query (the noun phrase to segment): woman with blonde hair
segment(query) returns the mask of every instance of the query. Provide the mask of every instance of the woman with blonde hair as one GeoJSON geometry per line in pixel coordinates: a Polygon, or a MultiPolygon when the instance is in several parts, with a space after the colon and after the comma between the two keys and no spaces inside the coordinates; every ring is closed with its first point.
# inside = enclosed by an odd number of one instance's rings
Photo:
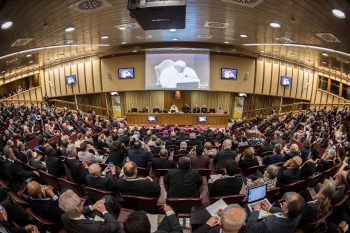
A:
{"type": "Polygon", "coordinates": [[[251,148],[246,148],[241,157],[239,162],[238,163],[239,169],[240,167],[243,171],[244,170],[250,167],[254,166],[258,166],[259,164],[258,160],[257,159],[254,155],[254,153],[249,149],[251,148]]]}
{"type": "Polygon", "coordinates": [[[90,128],[86,133],[86,137],[85,135],[84,140],[89,142],[93,143],[92,134],[92,132],[90,128]]]}
{"type": "Polygon", "coordinates": [[[332,197],[335,191],[335,183],[333,180],[327,179],[323,182],[323,184],[321,188],[315,197],[314,200],[307,202],[302,214],[301,218],[300,223],[303,223],[312,221],[325,214],[329,209],[331,202],[332,197]]]}
{"type": "Polygon", "coordinates": [[[212,148],[212,146],[211,142],[206,142],[204,145],[204,154],[211,156],[215,155],[215,152],[212,148]]]}
{"type": "Polygon", "coordinates": [[[155,146],[155,141],[157,138],[158,137],[154,134],[153,133],[150,137],[150,139],[147,144],[149,145],[147,146],[155,146]]]}

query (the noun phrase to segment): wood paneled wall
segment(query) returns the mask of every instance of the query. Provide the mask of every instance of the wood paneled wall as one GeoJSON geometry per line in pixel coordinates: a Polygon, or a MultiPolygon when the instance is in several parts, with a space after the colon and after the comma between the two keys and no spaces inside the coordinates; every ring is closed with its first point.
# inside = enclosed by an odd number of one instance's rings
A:
{"type": "Polygon", "coordinates": [[[185,103],[186,103],[189,105],[191,105],[191,91],[181,91],[181,99],[179,100],[174,100],[174,91],[164,91],[164,108],[168,110],[169,111],[171,106],[174,104],[181,110],[185,103]]]}
{"type": "MultiPolygon", "coordinates": [[[[21,100],[25,100],[24,102],[27,106],[31,106],[32,101],[34,100],[42,101],[42,89],[39,85],[39,87],[33,88],[27,91],[25,91],[10,97],[4,100],[1,100],[0,102],[2,102],[6,105],[10,104],[13,100],[15,103],[16,104],[21,104],[23,101],[21,100]]],[[[36,102],[32,102],[37,106],[40,106],[40,104],[36,102]]]]}

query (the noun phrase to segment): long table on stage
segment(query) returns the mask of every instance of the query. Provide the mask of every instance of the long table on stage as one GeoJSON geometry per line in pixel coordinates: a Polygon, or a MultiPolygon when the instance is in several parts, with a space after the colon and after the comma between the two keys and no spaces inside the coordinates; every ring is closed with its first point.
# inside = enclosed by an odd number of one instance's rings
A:
{"type": "Polygon", "coordinates": [[[223,127],[227,127],[228,124],[229,114],[217,114],[185,113],[181,114],[167,113],[126,113],[127,121],[129,125],[133,125],[137,124],[138,125],[146,123],[150,125],[156,124],[161,125],[167,124],[169,125],[173,125],[177,124],[182,126],[187,125],[191,126],[194,125],[209,125],[212,127],[216,126],[223,127]],[[207,122],[198,122],[198,116],[207,116],[207,122]],[[152,122],[148,121],[148,116],[156,116],[156,121],[152,122]]]}

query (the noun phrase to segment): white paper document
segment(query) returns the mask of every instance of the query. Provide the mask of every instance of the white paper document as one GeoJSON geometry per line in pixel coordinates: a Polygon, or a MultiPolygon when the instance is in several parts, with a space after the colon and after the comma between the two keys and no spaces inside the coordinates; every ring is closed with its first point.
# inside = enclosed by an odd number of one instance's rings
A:
{"type": "Polygon", "coordinates": [[[212,215],[210,216],[218,216],[217,213],[217,212],[219,209],[223,209],[227,207],[228,205],[222,200],[224,199],[220,199],[220,200],[207,207],[206,206],[207,211],[212,215]]]}
{"type": "Polygon", "coordinates": [[[216,181],[218,178],[219,180],[222,175],[220,174],[216,174],[218,175],[210,175],[211,179],[213,179],[213,181],[216,181]]]}

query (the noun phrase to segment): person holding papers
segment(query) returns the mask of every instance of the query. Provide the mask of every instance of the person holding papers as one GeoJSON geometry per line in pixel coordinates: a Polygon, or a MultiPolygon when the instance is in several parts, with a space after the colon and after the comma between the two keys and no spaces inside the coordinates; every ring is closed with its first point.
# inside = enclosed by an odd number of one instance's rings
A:
{"type": "Polygon", "coordinates": [[[238,166],[237,162],[232,159],[230,159],[226,161],[224,172],[225,170],[225,175],[215,180],[215,182],[212,178],[208,180],[209,197],[229,195],[238,194],[239,194],[242,188],[242,178],[238,176],[239,177],[235,176],[238,172],[238,166]]]}

